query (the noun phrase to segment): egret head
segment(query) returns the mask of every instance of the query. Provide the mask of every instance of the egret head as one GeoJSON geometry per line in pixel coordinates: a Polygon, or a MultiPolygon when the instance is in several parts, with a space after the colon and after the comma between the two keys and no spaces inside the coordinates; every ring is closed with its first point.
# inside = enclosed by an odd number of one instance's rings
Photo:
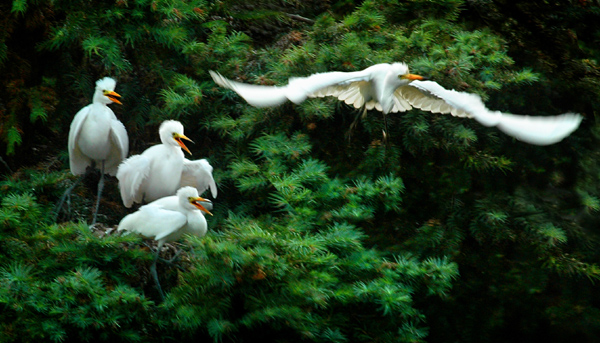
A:
{"type": "Polygon", "coordinates": [[[182,140],[186,140],[193,143],[193,141],[184,135],[184,129],[182,124],[178,121],[171,120],[167,120],[162,123],[159,129],[159,135],[162,143],[164,144],[171,145],[175,144],[179,146],[191,155],[190,151],[185,145],[182,140]]]}
{"type": "Polygon", "coordinates": [[[177,196],[182,207],[188,209],[193,210],[197,209],[209,214],[212,215],[212,213],[203,206],[202,203],[211,203],[211,201],[207,199],[200,197],[196,188],[189,186],[180,188],[177,192],[177,196]]]}
{"type": "Polygon", "coordinates": [[[392,66],[392,72],[396,75],[402,80],[403,80],[407,83],[414,80],[424,80],[428,78],[418,75],[414,74],[410,74],[408,66],[404,63],[393,63],[392,66]]]}
{"type": "Polygon", "coordinates": [[[116,81],[110,77],[106,77],[101,79],[96,82],[96,88],[94,98],[95,101],[100,101],[101,103],[108,104],[113,103],[121,104],[121,102],[117,99],[121,97],[118,93],[114,92],[116,85],[116,81]]]}

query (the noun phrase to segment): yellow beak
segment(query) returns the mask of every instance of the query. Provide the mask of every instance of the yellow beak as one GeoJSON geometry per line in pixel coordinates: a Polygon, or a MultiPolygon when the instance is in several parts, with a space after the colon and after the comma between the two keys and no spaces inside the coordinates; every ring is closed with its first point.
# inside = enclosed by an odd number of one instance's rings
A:
{"type": "Polygon", "coordinates": [[[413,81],[411,80],[423,80],[428,78],[419,75],[413,74],[404,74],[406,75],[402,75],[399,77],[413,81]]]}
{"type": "Polygon", "coordinates": [[[115,103],[122,105],[122,103],[116,98],[120,98],[121,96],[117,93],[113,91],[108,91],[103,94],[115,103]]]}
{"type": "Polygon", "coordinates": [[[212,213],[203,206],[200,202],[210,202],[212,201],[199,197],[195,197],[190,200],[190,203],[196,207],[200,210],[211,215],[212,217],[212,213]]]}
{"type": "Polygon", "coordinates": [[[193,141],[184,135],[182,134],[176,134],[175,133],[174,138],[181,147],[183,149],[191,155],[193,155],[192,154],[182,141],[182,139],[188,140],[189,141],[193,143],[193,141]]]}

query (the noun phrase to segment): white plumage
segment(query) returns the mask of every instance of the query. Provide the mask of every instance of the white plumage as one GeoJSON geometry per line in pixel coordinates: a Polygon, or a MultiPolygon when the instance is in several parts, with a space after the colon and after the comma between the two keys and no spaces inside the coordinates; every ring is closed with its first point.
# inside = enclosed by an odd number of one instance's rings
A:
{"type": "Polygon", "coordinates": [[[118,99],[120,95],[114,92],[116,81],[109,76],[97,81],[92,104],[81,109],[75,116],[70,127],[68,142],[69,158],[71,172],[75,175],[83,175],[86,169],[94,161],[99,165],[104,164],[105,172],[111,175],[115,176],[119,163],[127,157],[129,144],[127,133],[125,128],[107,105],[114,102],[121,104],[118,99]]]}
{"type": "Polygon", "coordinates": [[[374,65],[361,71],[351,72],[331,72],[314,74],[307,77],[291,78],[286,86],[262,86],[246,84],[227,79],[212,70],[210,74],[218,85],[233,90],[253,106],[265,107],[278,105],[288,100],[298,104],[310,97],[318,97],[333,96],[357,108],[375,109],[385,113],[406,111],[415,108],[434,113],[449,114],[454,116],[473,118],[487,126],[496,126],[507,134],[530,144],[545,145],[556,143],[577,129],[582,119],[579,114],[569,113],[551,117],[536,117],[517,115],[488,110],[477,95],[462,92],[450,91],[431,81],[424,81],[423,77],[409,73],[407,65],[403,63],[384,64],[374,65]]]}
{"type": "Polygon", "coordinates": [[[158,241],[158,248],[161,249],[164,243],[178,240],[185,234],[189,234],[202,237],[207,233],[207,223],[205,217],[200,211],[211,213],[200,203],[203,202],[211,203],[209,200],[199,197],[198,191],[193,187],[186,186],[179,189],[175,195],[161,198],[141,207],[135,212],[124,217],[120,222],[118,227],[118,231],[126,231],[133,232],[158,241]]]}
{"type": "Polygon", "coordinates": [[[203,202],[211,204],[209,200],[200,197],[196,188],[187,186],[179,189],[175,195],[162,198],[141,207],[135,212],[124,217],[120,222],[118,226],[118,231],[126,231],[136,233],[148,238],[156,240],[158,244],[157,250],[154,261],[151,267],[151,271],[161,296],[164,297],[158,278],[156,270],[156,263],[162,247],[165,243],[179,240],[184,234],[188,234],[203,237],[207,231],[207,223],[205,218],[201,211],[211,214],[201,203],[203,202]]]}
{"type": "Polygon", "coordinates": [[[431,81],[414,81],[410,85],[441,99],[454,108],[461,110],[485,126],[490,127],[494,126],[508,135],[527,143],[541,146],[557,143],[577,129],[582,119],[581,115],[573,113],[567,113],[556,116],[538,116],[518,115],[493,111],[487,109],[478,95],[452,90],[447,90],[435,82],[431,81]]]}
{"type": "Polygon", "coordinates": [[[306,77],[290,78],[288,85],[279,87],[275,86],[259,86],[232,81],[213,71],[208,71],[215,82],[222,87],[234,90],[250,104],[257,107],[266,107],[279,105],[288,100],[298,104],[310,97],[318,97],[333,96],[357,108],[376,109],[385,113],[403,112],[415,107],[435,113],[450,113],[455,116],[463,117],[468,114],[449,106],[443,101],[425,95],[416,89],[408,86],[412,80],[423,80],[422,76],[409,73],[408,66],[404,63],[383,63],[371,66],[361,71],[351,72],[336,72],[319,73],[306,77]]]}
{"type": "MultiPolygon", "coordinates": [[[[128,136],[124,126],[116,117],[113,112],[107,105],[113,103],[122,103],[117,99],[121,96],[114,91],[117,82],[109,76],[97,81],[92,104],[81,109],[75,116],[70,127],[68,142],[70,169],[74,175],[81,175],[85,173],[88,166],[100,166],[101,176],[98,185],[98,194],[92,224],[95,224],[104,182],[104,172],[115,176],[119,163],[127,157],[129,146],[128,136]]],[[[59,211],[66,198],[76,184],[67,190],[60,201],[59,211]]]]}
{"type": "Polygon", "coordinates": [[[185,158],[182,149],[190,152],[181,139],[190,140],[184,134],[183,125],[177,121],[169,120],[163,122],[159,129],[159,134],[162,144],[155,145],[145,150],[142,154],[131,156],[120,164],[117,174],[122,200],[126,207],[131,207],[134,202],[151,201],[167,196],[173,195],[181,186],[194,186],[200,194],[210,188],[213,197],[217,197],[217,189],[212,174],[213,167],[204,159],[191,161],[185,158]]]}

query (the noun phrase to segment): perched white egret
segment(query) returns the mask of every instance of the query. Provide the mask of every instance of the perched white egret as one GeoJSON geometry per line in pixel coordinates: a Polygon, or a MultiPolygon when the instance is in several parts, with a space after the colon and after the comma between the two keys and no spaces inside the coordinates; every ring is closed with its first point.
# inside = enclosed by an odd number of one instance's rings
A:
{"type": "MultiPolygon", "coordinates": [[[[122,104],[119,100],[120,95],[114,92],[116,81],[108,76],[97,81],[92,104],[81,109],[75,116],[70,127],[68,142],[70,169],[75,176],[85,174],[87,168],[100,165],[101,176],[98,185],[97,201],[92,224],[95,224],[104,182],[104,172],[115,176],[119,163],[127,157],[129,146],[128,136],[124,126],[116,117],[112,110],[107,105],[113,103],[122,104]]],[[[81,179],[65,192],[58,208],[60,210],[66,196],[81,179]]]]}
{"type": "Polygon", "coordinates": [[[210,200],[199,197],[197,189],[193,187],[187,186],[179,189],[175,195],[162,198],[141,207],[135,212],[124,217],[120,222],[118,226],[118,231],[126,231],[141,234],[142,236],[156,240],[158,243],[157,251],[151,268],[151,272],[154,278],[161,297],[164,297],[158,278],[156,270],[156,265],[160,251],[165,243],[179,240],[184,234],[188,234],[203,237],[207,231],[207,223],[205,218],[201,211],[213,215],[204,207],[202,203],[211,204],[210,200]]]}
{"type": "Polygon", "coordinates": [[[192,141],[184,135],[184,127],[179,121],[167,120],[162,123],[159,129],[159,134],[162,144],[155,145],[145,150],[142,154],[131,156],[119,165],[117,173],[122,200],[124,205],[129,208],[134,202],[151,201],[167,196],[174,195],[179,188],[185,186],[192,186],[198,189],[199,194],[210,188],[213,197],[217,197],[217,189],[212,174],[213,167],[204,159],[191,161],[185,158],[182,149],[191,154],[182,140],[192,141]]]}
{"type": "Polygon", "coordinates": [[[567,113],[556,116],[538,116],[518,115],[493,111],[487,109],[478,95],[452,90],[447,90],[435,82],[431,81],[414,81],[410,85],[430,94],[442,100],[452,107],[463,111],[476,120],[485,126],[490,127],[495,126],[508,135],[530,144],[543,146],[557,143],[577,129],[582,119],[581,115],[573,113],[567,113]]]}
{"type": "Polygon", "coordinates": [[[454,108],[435,98],[425,96],[417,89],[408,85],[415,80],[424,80],[423,76],[409,73],[409,67],[404,63],[384,63],[374,65],[363,70],[354,72],[333,72],[319,73],[306,77],[290,78],[288,84],[282,87],[253,85],[232,81],[213,71],[208,71],[216,84],[235,91],[250,104],[257,107],[267,107],[279,105],[288,100],[298,104],[310,97],[318,97],[333,96],[356,108],[360,108],[364,106],[367,110],[376,109],[386,114],[392,112],[403,112],[415,107],[438,113],[450,113],[455,116],[468,116],[464,112],[454,108]],[[413,105],[406,100],[409,98],[413,99],[413,105]]]}

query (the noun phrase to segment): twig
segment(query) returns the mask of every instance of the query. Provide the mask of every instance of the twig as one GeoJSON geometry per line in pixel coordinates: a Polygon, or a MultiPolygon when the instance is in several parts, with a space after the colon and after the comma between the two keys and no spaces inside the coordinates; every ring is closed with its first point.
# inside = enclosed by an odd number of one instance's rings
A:
{"type": "Polygon", "coordinates": [[[315,21],[311,19],[294,14],[285,13],[285,15],[292,19],[305,22],[308,23],[313,24],[315,21]]]}
{"type": "Polygon", "coordinates": [[[9,166],[0,155],[0,162],[7,168],[11,175],[12,173],[13,175],[13,172],[11,168],[9,166]]]}

